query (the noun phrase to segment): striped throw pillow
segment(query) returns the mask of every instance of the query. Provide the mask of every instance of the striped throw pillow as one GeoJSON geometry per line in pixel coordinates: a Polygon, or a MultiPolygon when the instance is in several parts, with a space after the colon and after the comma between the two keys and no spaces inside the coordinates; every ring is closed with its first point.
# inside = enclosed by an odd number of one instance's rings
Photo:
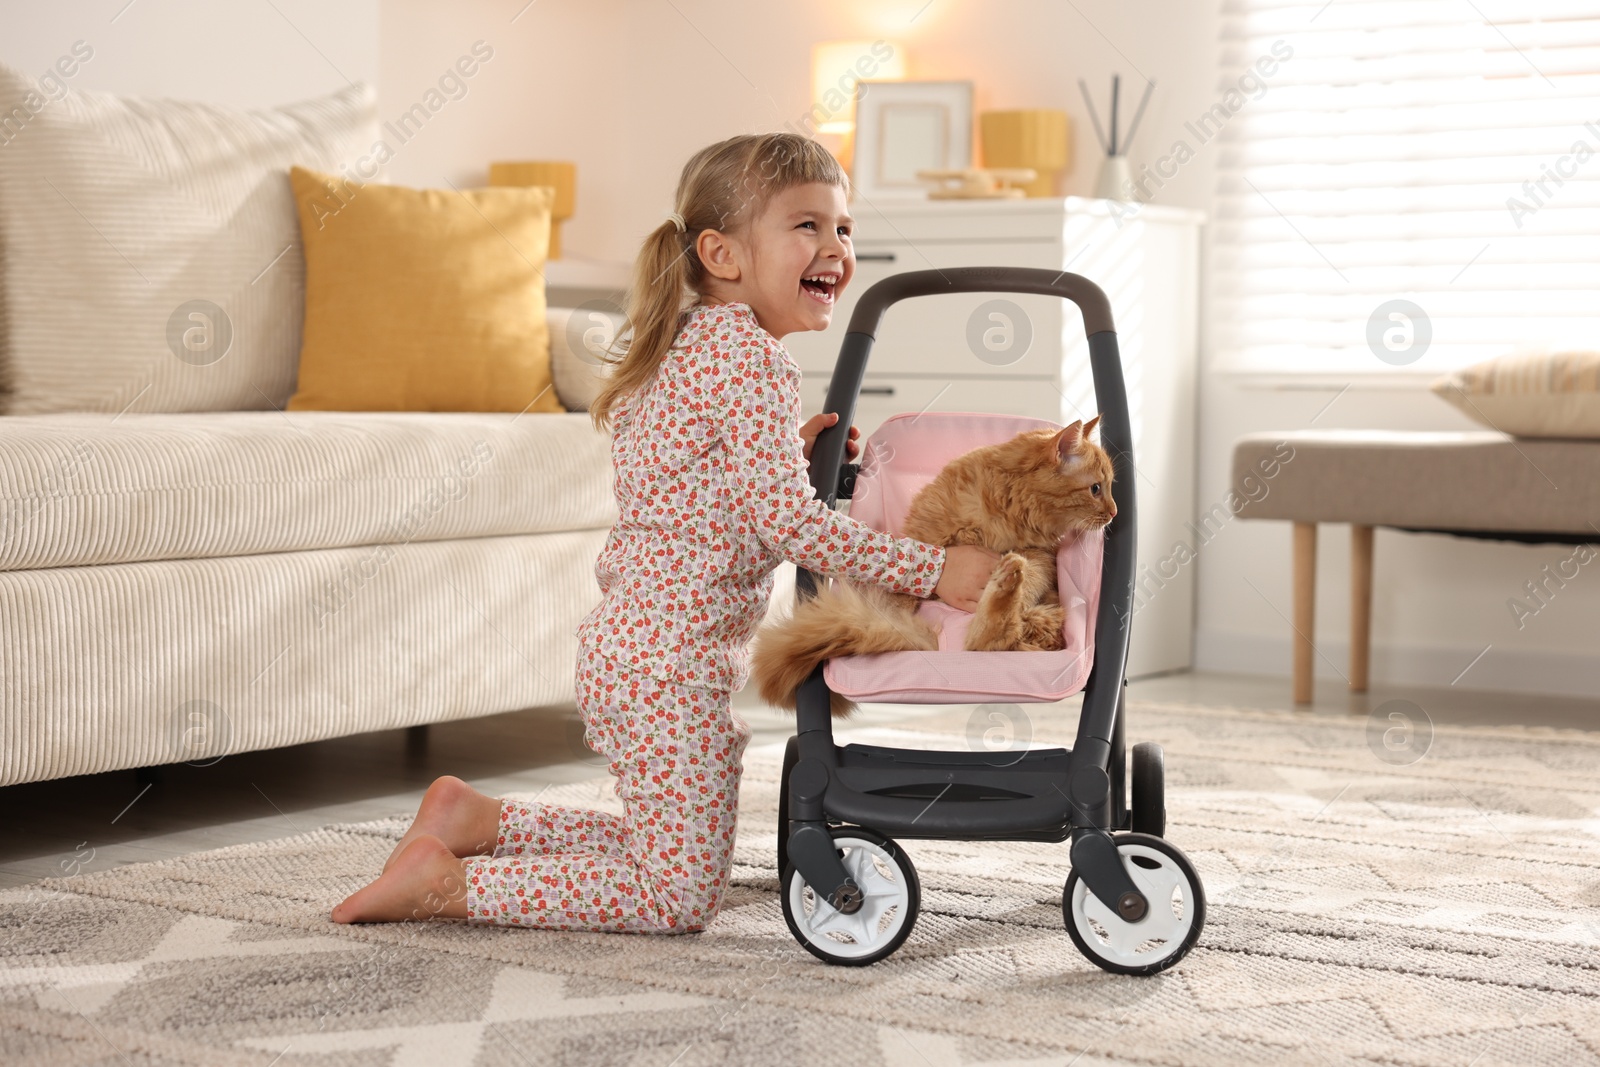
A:
{"type": "Polygon", "coordinates": [[[0,130],[0,247],[6,260],[0,285],[0,323],[7,328],[0,369],[3,411],[14,414],[84,411],[180,412],[282,408],[295,389],[304,302],[304,264],[288,169],[296,164],[333,170],[354,160],[378,138],[375,91],[361,82],[326,96],[269,110],[240,110],[198,102],[127,97],[72,88],[50,94],[30,75],[0,66],[0,130]]]}
{"type": "Polygon", "coordinates": [[[1431,387],[1434,392],[1483,425],[1517,437],[1552,438],[1600,438],[1600,351],[1519,351],[1458,370],[1436,380],[1431,387]]]}

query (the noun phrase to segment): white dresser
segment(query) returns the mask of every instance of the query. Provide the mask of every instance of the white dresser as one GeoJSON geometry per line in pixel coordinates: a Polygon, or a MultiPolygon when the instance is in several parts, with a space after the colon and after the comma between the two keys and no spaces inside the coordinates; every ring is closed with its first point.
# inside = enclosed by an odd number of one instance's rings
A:
{"type": "MultiPolygon", "coordinates": [[[[1071,197],[1028,200],[853,202],[857,270],[827,332],[789,334],[783,341],[803,371],[805,416],[820,411],[830,374],[857,298],[871,284],[894,273],[944,267],[995,265],[1065,270],[1085,276],[1106,291],[1113,309],[1129,396],[1138,476],[1138,594],[1129,665],[1130,677],[1190,667],[1195,564],[1177,565],[1172,551],[1178,542],[1193,546],[1196,411],[1198,212],[1144,205],[1132,216],[1118,220],[1107,201],[1071,197]]],[[[890,414],[927,410],[1009,413],[1065,423],[1096,414],[1084,329],[1076,306],[1062,299],[1023,294],[969,293],[914,298],[894,305],[886,313],[870,358],[854,421],[865,438],[890,414]]]]}

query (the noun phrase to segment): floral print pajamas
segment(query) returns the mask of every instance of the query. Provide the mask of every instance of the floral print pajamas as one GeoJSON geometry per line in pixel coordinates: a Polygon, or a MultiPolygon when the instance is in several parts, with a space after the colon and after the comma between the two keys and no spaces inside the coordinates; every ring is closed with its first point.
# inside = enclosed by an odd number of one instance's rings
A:
{"type": "Polygon", "coordinates": [[[692,306],[652,381],[614,406],[612,452],[619,516],[594,567],[603,599],[578,626],[577,697],[589,744],[607,757],[624,815],[527,802],[502,802],[499,840],[493,855],[466,860],[471,921],[572,930],[679,933],[701,930],[716,916],[724,896],[735,838],[738,789],[750,727],[731,710],[729,697],[749,680],[748,644],[768,608],[776,566],[785,559],[819,574],[881,585],[919,598],[931,595],[944,565],[945,549],[874,530],[831,509],[813,494],[800,435],[800,372],[780,341],[761,328],[749,303],[692,306]]]}

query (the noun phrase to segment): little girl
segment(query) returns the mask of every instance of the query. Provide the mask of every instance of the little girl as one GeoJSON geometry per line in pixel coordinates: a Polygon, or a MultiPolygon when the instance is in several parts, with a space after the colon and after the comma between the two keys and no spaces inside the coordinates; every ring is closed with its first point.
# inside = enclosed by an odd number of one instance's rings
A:
{"type": "MultiPolygon", "coordinates": [[[[580,624],[575,690],[589,745],[607,756],[624,815],[488,797],[449,776],[434,782],[380,877],[332,910],[336,922],[394,921],[444,916],[489,923],[569,930],[680,933],[702,930],[718,913],[728,878],[747,724],[731,711],[729,697],[748,680],[748,644],[767,609],[776,566],[784,559],[816,572],[974,609],[998,557],[986,548],[934,546],[874,530],[827,507],[809,486],[806,463],[817,436],[838,414],[818,415],[800,425],[800,373],[780,340],[790,332],[824,329],[854,269],[847,179],[832,155],[810,139],[782,133],[734,137],[699,151],[681,173],[674,212],[647,237],[636,263],[628,317],[631,341],[590,411],[598,429],[611,429],[618,517],[595,567],[603,599],[580,624]]],[[[850,427],[846,450],[853,459],[858,431],[850,427]]]]}

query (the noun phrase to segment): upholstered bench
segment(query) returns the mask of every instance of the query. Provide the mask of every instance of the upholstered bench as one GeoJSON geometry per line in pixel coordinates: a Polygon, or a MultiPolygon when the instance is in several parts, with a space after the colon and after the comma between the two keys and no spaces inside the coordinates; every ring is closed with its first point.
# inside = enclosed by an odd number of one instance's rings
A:
{"type": "Polygon", "coordinates": [[[1489,432],[1305,431],[1248,435],[1235,444],[1232,485],[1266,485],[1267,491],[1238,510],[1240,518],[1289,520],[1293,525],[1294,700],[1308,703],[1312,698],[1314,597],[1317,523],[1348,523],[1352,526],[1350,689],[1364,692],[1368,683],[1374,527],[1499,540],[1576,544],[1600,540],[1600,440],[1527,439],[1489,432]]]}

